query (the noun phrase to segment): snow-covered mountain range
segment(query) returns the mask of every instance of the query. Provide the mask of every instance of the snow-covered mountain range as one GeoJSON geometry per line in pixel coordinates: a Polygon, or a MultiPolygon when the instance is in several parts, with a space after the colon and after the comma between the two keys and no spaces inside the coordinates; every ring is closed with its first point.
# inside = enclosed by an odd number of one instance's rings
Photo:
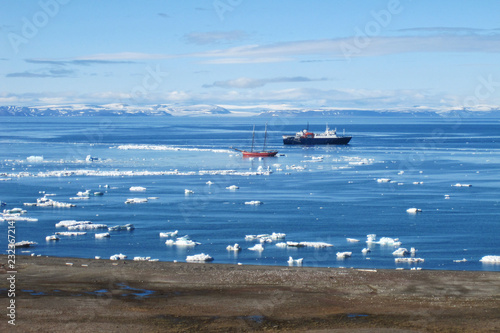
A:
{"type": "Polygon", "coordinates": [[[473,110],[462,108],[452,108],[442,109],[422,107],[417,106],[412,108],[367,110],[359,109],[345,109],[329,107],[310,108],[300,107],[293,107],[286,105],[230,106],[224,106],[204,104],[187,105],[167,104],[143,105],[131,105],[115,103],[99,105],[87,104],[53,105],[26,107],[28,106],[0,106],[0,116],[29,116],[33,117],[42,116],[119,116],[127,115],[132,116],[186,116],[190,117],[203,116],[248,116],[271,117],[369,117],[382,117],[386,116],[411,118],[434,117],[454,117],[467,118],[480,116],[500,118],[500,107],[485,107],[473,110]]]}

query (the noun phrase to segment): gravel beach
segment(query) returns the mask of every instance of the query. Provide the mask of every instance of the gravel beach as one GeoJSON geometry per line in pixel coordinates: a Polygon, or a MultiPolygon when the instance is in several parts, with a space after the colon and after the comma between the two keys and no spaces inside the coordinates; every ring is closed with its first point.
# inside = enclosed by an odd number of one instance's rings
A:
{"type": "Polygon", "coordinates": [[[157,262],[118,261],[68,258],[16,256],[15,297],[9,297],[10,281],[7,266],[7,255],[0,257],[2,278],[0,283],[3,314],[0,328],[2,332],[191,332],[249,332],[253,331],[284,332],[500,332],[500,276],[499,272],[467,271],[444,271],[374,270],[327,268],[260,266],[157,262]],[[15,299],[15,326],[8,323],[8,305],[15,299]]]}

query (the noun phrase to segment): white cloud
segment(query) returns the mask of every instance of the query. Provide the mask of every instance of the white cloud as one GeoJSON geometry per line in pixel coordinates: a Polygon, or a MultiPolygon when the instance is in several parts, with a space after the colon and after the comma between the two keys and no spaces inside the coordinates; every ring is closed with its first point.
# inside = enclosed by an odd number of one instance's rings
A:
{"type": "Polygon", "coordinates": [[[203,32],[193,32],[185,35],[184,38],[188,43],[200,45],[214,44],[234,42],[241,41],[249,37],[244,31],[238,30],[233,31],[225,31],[203,32]]]}
{"type": "Polygon", "coordinates": [[[295,82],[325,81],[326,78],[317,79],[313,79],[301,76],[295,77],[280,77],[264,79],[255,79],[244,77],[239,78],[232,80],[221,81],[217,81],[210,85],[204,85],[205,88],[211,87],[232,88],[255,88],[262,87],[267,84],[272,83],[295,82]]]}

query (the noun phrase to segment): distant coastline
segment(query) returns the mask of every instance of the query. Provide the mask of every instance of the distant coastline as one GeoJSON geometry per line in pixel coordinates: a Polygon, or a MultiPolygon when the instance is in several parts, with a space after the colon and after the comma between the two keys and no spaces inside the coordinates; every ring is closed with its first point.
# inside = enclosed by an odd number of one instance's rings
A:
{"type": "Polygon", "coordinates": [[[262,117],[378,117],[415,118],[475,118],[479,117],[492,118],[500,118],[500,109],[491,107],[475,110],[471,110],[464,108],[449,108],[441,109],[420,107],[393,109],[375,109],[371,110],[361,109],[348,109],[329,107],[312,108],[285,106],[225,106],[205,104],[185,105],[156,104],[152,105],[132,105],[116,103],[103,105],[87,104],[81,104],[38,106],[18,106],[12,105],[0,106],[0,116],[44,117],[44,116],[67,117],[100,116],[136,116],[197,117],[201,116],[262,117]]]}

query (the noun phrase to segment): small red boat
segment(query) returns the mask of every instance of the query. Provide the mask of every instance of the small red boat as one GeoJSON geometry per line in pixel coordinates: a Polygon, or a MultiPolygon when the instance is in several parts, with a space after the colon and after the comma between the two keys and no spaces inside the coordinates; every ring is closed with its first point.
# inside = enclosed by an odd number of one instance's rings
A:
{"type": "Polygon", "coordinates": [[[267,124],[266,122],[265,133],[265,137],[264,141],[263,150],[259,151],[254,151],[253,146],[254,148],[255,128],[255,124],[253,128],[252,141],[252,146],[250,151],[242,150],[235,148],[231,148],[237,151],[242,152],[242,156],[245,158],[246,157],[272,157],[276,155],[277,155],[278,151],[274,150],[265,150],[266,143],[267,139],[267,124]]]}

